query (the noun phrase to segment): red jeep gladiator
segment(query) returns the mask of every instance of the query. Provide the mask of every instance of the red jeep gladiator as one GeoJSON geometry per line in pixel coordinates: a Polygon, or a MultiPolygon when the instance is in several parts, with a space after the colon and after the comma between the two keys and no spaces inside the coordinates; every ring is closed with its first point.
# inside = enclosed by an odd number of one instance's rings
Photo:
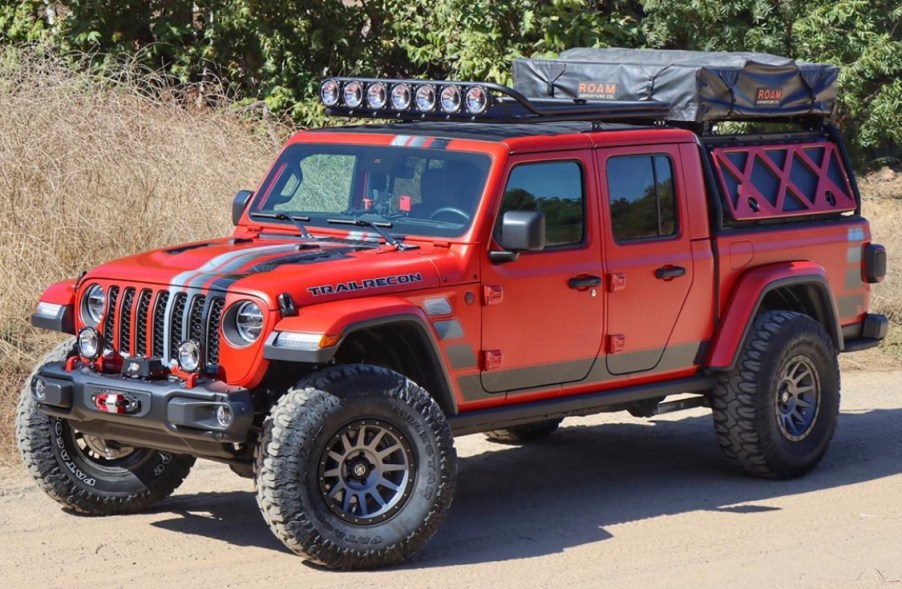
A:
{"type": "Polygon", "coordinates": [[[176,490],[198,457],[222,462],[256,482],[258,504],[272,531],[290,550],[335,569],[371,568],[400,562],[427,542],[449,510],[456,479],[454,436],[482,432],[500,443],[527,443],[551,434],[564,417],[624,410],[641,417],[696,406],[710,407],[720,446],[728,460],[755,477],[792,478],[812,470],[827,451],[839,413],[840,381],[837,355],[877,345],[887,332],[886,317],[869,312],[870,285],[884,278],[887,254],[872,240],[843,140],[830,121],[837,68],[762,55],[575,49],[554,60],[516,62],[514,88],[480,82],[331,78],[321,84],[321,98],[329,114],[390,122],[302,131],[290,138],[255,192],[240,191],[233,202],[233,236],[161,249],[107,263],[45,290],[32,317],[33,325],[74,335],[45,358],[25,385],[17,414],[17,436],[24,463],[47,494],[74,511],[95,516],[148,510],[176,490]]]}

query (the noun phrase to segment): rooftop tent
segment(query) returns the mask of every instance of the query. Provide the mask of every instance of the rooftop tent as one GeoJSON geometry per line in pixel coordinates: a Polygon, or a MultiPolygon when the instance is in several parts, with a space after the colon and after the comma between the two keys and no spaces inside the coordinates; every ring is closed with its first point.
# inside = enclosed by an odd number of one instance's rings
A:
{"type": "Polygon", "coordinates": [[[558,59],[517,59],[513,65],[514,89],[532,99],[576,99],[590,101],[611,101],[658,100],[672,105],[668,120],[689,122],[811,115],[830,115],[834,106],[838,68],[832,65],[797,62],[791,59],[760,53],[699,52],[693,51],[577,48],[563,51],[558,59]]]}

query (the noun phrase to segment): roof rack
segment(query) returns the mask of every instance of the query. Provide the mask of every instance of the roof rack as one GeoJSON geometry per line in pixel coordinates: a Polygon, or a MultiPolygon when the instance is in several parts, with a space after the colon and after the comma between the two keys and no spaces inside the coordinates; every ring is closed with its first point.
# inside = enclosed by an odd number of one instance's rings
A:
{"type": "Polygon", "coordinates": [[[529,98],[512,88],[495,83],[481,82],[336,77],[326,79],[321,83],[320,98],[330,116],[388,119],[407,121],[453,121],[496,124],[501,123],[530,123],[576,121],[596,122],[623,121],[652,123],[663,122],[672,108],[669,103],[653,100],[590,102],[581,99],[529,98]]]}

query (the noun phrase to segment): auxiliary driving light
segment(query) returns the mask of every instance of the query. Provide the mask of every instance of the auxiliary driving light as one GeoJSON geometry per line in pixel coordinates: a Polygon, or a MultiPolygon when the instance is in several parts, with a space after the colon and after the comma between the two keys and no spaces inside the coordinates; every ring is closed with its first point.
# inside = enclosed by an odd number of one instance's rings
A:
{"type": "Polygon", "coordinates": [[[402,111],[409,109],[411,104],[411,89],[409,85],[401,83],[394,86],[391,92],[391,102],[392,106],[395,110],[402,111]]]}
{"type": "Polygon", "coordinates": [[[199,369],[201,362],[201,353],[200,346],[195,340],[186,340],[179,344],[178,349],[178,363],[180,368],[186,372],[194,372],[199,369]]]}
{"type": "Polygon", "coordinates": [[[100,341],[100,337],[98,331],[92,327],[85,327],[79,331],[77,338],[77,345],[79,353],[81,356],[90,360],[96,360],[99,356],[101,348],[100,341]]]}
{"type": "Polygon", "coordinates": [[[422,112],[429,112],[435,109],[436,102],[436,93],[434,87],[428,84],[419,86],[416,91],[415,98],[417,109],[422,112]]]}
{"type": "Polygon", "coordinates": [[[468,112],[472,114],[481,114],[486,111],[488,104],[488,92],[482,87],[476,86],[469,89],[466,95],[466,107],[468,112]]]}
{"type": "Polygon", "coordinates": [[[340,98],[340,85],[337,81],[329,79],[323,82],[321,86],[321,97],[323,104],[327,107],[332,107],[338,105],[340,98]]]}
{"type": "Polygon", "coordinates": [[[370,85],[367,90],[367,105],[372,109],[376,110],[383,109],[387,103],[388,93],[385,84],[377,82],[370,85]]]}
{"type": "Polygon", "coordinates": [[[231,409],[228,405],[218,405],[216,412],[216,417],[218,424],[222,427],[227,428],[233,423],[234,419],[234,415],[231,409]]]}
{"type": "Polygon", "coordinates": [[[441,109],[445,112],[451,114],[456,113],[460,110],[462,102],[461,90],[456,86],[446,86],[441,92],[440,97],[441,109]]]}
{"type": "Polygon", "coordinates": [[[344,86],[343,97],[345,106],[354,109],[360,107],[363,101],[363,87],[361,83],[357,81],[353,81],[344,86]]]}

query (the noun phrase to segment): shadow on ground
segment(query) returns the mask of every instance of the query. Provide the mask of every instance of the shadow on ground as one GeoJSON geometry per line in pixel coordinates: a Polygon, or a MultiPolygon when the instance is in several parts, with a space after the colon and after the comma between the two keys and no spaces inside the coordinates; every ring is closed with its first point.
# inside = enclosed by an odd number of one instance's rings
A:
{"type": "MultiPolygon", "coordinates": [[[[620,523],[703,510],[713,510],[740,515],[779,509],[771,506],[748,504],[780,497],[848,485],[902,473],[902,410],[876,410],[864,413],[844,413],[829,453],[819,468],[806,477],[792,481],[765,481],[737,474],[721,457],[714,438],[710,417],[695,417],[677,421],[580,426],[578,420],[549,438],[526,447],[506,447],[461,459],[454,506],[436,537],[403,568],[433,567],[534,557],[609,538],[607,527],[620,523]]],[[[165,529],[219,539],[241,546],[256,546],[284,551],[262,520],[251,492],[180,494],[162,508],[177,516],[152,525],[165,529]]]]}

